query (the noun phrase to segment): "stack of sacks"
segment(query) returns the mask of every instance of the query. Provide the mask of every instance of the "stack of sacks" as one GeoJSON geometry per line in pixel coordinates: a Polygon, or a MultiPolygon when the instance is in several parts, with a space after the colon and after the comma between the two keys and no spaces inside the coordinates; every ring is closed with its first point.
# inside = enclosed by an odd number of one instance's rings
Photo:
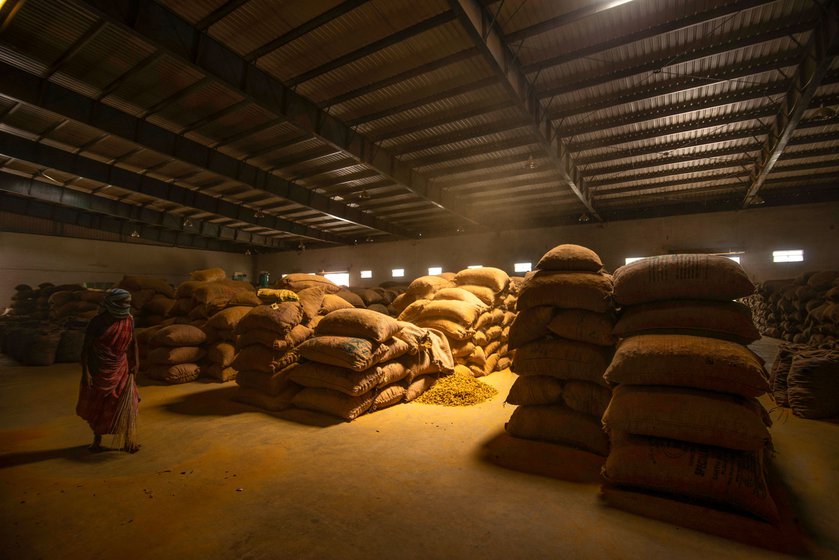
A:
{"type": "Polygon", "coordinates": [[[38,310],[38,299],[40,295],[41,289],[34,290],[28,285],[22,284],[15,287],[15,292],[12,298],[10,309],[10,314],[20,318],[33,318],[38,310]]]}
{"type": "Polygon", "coordinates": [[[156,330],[149,340],[149,349],[146,355],[145,363],[141,361],[141,370],[150,378],[173,384],[190,382],[196,380],[200,374],[200,367],[197,363],[205,356],[205,351],[202,346],[206,340],[206,334],[200,328],[190,325],[181,324],[162,327],[156,330]]]}
{"type": "Polygon", "coordinates": [[[827,349],[819,349],[799,344],[785,343],[780,345],[778,354],[772,367],[770,376],[771,394],[777,406],[790,407],[795,415],[805,418],[830,418],[839,416],[839,351],[827,349]]]}
{"type": "Polygon", "coordinates": [[[598,255],[585,247],[565,244],[553,248],[542,257],[535,270],[527,274],[519,292],[517,303],[518,313],[509,331],[509,347],[516,349],[511,370],[519,376],[511,388],[506,402],[518,406],[505,427],[508,434],[514,437],[556,444],[557,454],[569,447],[605,457],[609,450],[609,440],[602,430],[600,419],[609,402],[610,392],[602,376],[611,361],[614,347],[612,332],[614,317],[611,298],[613,278],[601,271],[602,263],[598,255]]]}
{"type": "Polygon", "coordinates": [[[294,406],[323,413],[350,421],[367,412],[378,410],[415,398],[433,384],[431,375],[443,371],[452,372],[454,365],[445,338],[442,334],[422,330],[410,325],[402,325],[393,318],[372,310],[349,308],[334,311],[324,316],[315,329],[315,336],[296,348],[302,362],[290,371],[290,380],[305,388],[296,394],[292,402],[294,406]]]}
{"type": "Polygon", "coordinates": [[[237,371],[233,366],[237,353],[237,340],[236,329],[239,323],[255,306],[247,305],[235,305],[221,310],[209,318],[202,329],[207,336],[205,345],[206,351],[206,361],[201,368],[202,376],[222,382],[233,381],[236,377],[237,371]]]}
{"type": "MultiPolygon", "coordinates": [[[[490,266],[463,270],[456,274],[454,280],[459,290],[463,290],[475,296],[479,302],[486,306],[474,324],[474,333],[470,341],[457,345],[453,344],[453,352],[459,358],[459,362],[467,366],[475,377],[480,377],[509,367],[510,363],[508,356],[508,340],[509,328],[515,316],[514,310],[515,298],[508,294],[510,278],[504,271],[490,266]]],[[[442,291],[435,295],[435,299],[444,299],[442,291]]]]}
{"type": "Polygon", "coordinates": [[[106,292],[100,290],[80,289],[75,285],[73,289],[53,292],[49,299],[51,307],[50,314],[51,320],[63,329],[60,342],[56,350],[55,357],[56,362],[72,363],[80,361],[85,332],[88,322],[100,312],[100,306],[106,292]]]}
{"type": "Polygon", "coordinates": [[[299,273],[293,273],[287,275],[276,281],[274,287],[280,289],[286,289],[297,292],[307,288],[320,287],[328,294],[337,294],[342,288],[323,276],[311,274],[299,273]]]}
{"type": "Polygon", "coordinates": [[[389,307],[399,294],[399,290],[381,287],[374,287],[372,288],[350,288],[343,290],[337,294],[351,303],[356,307],[370,309],[385,314],[391,314],[389,307]]]}
{"type": "Polygon", "coordinates": [[[456,286],[453,280],[455,275],[452,273],[445,273],[438,275],[423,276],[415,279],[408,285],[407,289],[393,300],[388,308],[391,315],[401,316],[409,307],[412,303],[432,300],[436,292],[442,289],[455,287],[456,286]]]}
{"type": "Polygon", "coordinates": [[[757,400],[769,387],[762,361],[744,345],[758,338],[747,309],[731,300],[749,295],[755,289],[740,266],[728,258],[710,255],[671,255],[644,259],[620,268],[615,273],[614,297],[623,310],[615,330],[622,338],[604,378],[616,388],[602,421],[612,438],[612,448],[603,470],[605,498],[630,491],[639,504],[647,491],[683,502],[725,507],[776,523],[779,514],[766,484],[765,461],[771,442],[768,415],[757,400]]]}
{"type": "MultiPolygon", "coordinates": [[[[291,400],[301,388],[289,380],[289,371],[298,364],[295,348],[312,335],[312,329],[301,323],[304,319],[304,307],[301,301],[280,301],[254,307],[240,320],[235,330],[237,337],[237,354],[231,366],[239,372],[236,378],[238,389],[235,400],[267,410],[282,410],[290,406],[291,400]]],[[[313,288],[308,290],[302,290],[300,295],[303,300],[314,299],[323,299],[323,288],[313,288]]]]}
{"type": "Polygon", "coordinates": [[[117,286],[130,292],[132,296],[132,312],[138,327],[148,327],[157,325],[163,322],[176,302],[176,293],[174,288],[167,282],[161,279],[136,276],[124,276],[117,286]]]}

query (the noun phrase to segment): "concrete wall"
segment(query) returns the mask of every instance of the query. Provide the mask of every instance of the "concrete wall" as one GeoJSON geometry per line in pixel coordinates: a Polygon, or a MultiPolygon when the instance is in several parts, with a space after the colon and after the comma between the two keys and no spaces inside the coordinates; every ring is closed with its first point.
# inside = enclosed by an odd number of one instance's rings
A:
{"type": "Polygon", "coordinates": [[[598,252],[609,270],[622,266],[626,257],[650,256],[680,250],[744,251],[740,262],[754,281],[792,277],[805,270],[839,269],[839,236],[836,228],[839,221],[839,203],[825,203],[639,220],[536,229],[508,231],[498,233],[384,243],[362,244],[356,247],[309,250],[297,254],[287,253],[257,256],[256,270],[270,271],[272,280],[284,273],[350,271],[352,286],[368,286],[391,280],[391,268],[404,268],[407,280],[426,274],[429,266],[442,266],[445,271],[457,271],[474,264],[499,267],[511,273],[515,262],[536,262],[547,250],[561,243],[573,243],[586,246],[598,252]],[[803,263],[773,263],[772,250],[803,249],[806,255],[803,263]],[[360,270],[373,270],[373,280],[361,280],[359,275],[360,270]]]}
{"type": "Polygon", "coordinates": [[[117,282],[126,274],[162,278],[176,285],[187,279],[190,271],[203,268],[222,267],[231,275],[235,272],[246,272],[249,280],[253,280],[252,257],[237,254],[145,245],[5,232],[0,232],[0,306],[8,304],[13,293],[14,286],[23,283],[35,286],[43,282],[51,282],[55,284],[93,282],[117,282]]]}

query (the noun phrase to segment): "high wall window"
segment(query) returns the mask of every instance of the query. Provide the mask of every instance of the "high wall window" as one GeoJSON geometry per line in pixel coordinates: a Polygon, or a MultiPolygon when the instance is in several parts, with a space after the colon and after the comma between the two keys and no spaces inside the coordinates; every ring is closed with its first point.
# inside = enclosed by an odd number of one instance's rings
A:
{"type": "Polygon", "coordinates": [[[442,274],[443,269],[441,268],[443,267],[429,267],[428,270],[428,275],[437,275],[442,274]]]}
{"type": "Polygon", "coordinates": [[[627,265],[631,263],[637,261],[647,257],[628,257],[626,258],[625,259],[625,264],[627,265]]]}
{"type": "Polygon", "coordinates": [[[528,262],[523,262],[521,263],[514,263],[514,271],[517,272],[527,272],[531,271],[532,267],[532,263],[528,262]]]}
{"type": "Polygon", "coordinates": [[[404,277],[405,273],[404,269],[398,268],[400,269],[392,269],[392,277],[395,278],[399,278],[404,277]]]}
{"type": "Polygon", "coordinates": [[[803,250],[797,249],[799,250],[789,250],[773,251],[773,262],[804,262],[804,257],[803,250]]]}
{"type": "Polygon", "coordinates": [[[360,271],[360,278],[365,279],[371,279],[372,277],[372,271],[370,270],[364,270],[360,271]]]}
{"type": "Polygon", "coordinates": [[[325,273],[323,276],[334,283],[341,286],[349,286],[349,272],[333,272],[331,273],[325,273]]]}
{"type": "Polygon", "coordinates": [[[484,266],[482,265],[470,265],[466,267],[468,268],[466,269],[474,269],[481,268],[484,266]]]}

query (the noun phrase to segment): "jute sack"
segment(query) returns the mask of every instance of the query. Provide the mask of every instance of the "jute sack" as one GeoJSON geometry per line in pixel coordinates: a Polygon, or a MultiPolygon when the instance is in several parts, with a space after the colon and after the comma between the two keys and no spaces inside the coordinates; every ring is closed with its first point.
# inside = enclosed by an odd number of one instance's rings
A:
{"type": "Polygon", "coordinates": [[[223,367],[227,367],[231,365],[237,353],[237,351],[234,345],[228,342],[220,342],[207,346],[207,356],[208,360],[223,367]]]}
{"type": "Polygon", "coordinates": [[[390,316],[390,314],[387,307],[382,304],[372,304],[366,308],[386,316],[390,316]]]}
{"type": "Polygon", "coordinates": [[[346,289],[342,289],[335,294],[357,308],[364,308],[373,303],[378,303],[381,301],[381,297],[378,293],[368,290],[371,294],[375,294],[377,297],[375,301],[368,303],[358,294],[346,289]]]}
{"type": "Polygon", "coordinates": [[[831,287],[839,276],[839,272],[835,271],[820,271],[812,274],[807,281],[807,286],[815,290],[822,291],[826,290],[831,287]]]}
{"type": "Polygon", "coordinates": [[[162,365],[166,364],[171,365],[197,362],[203,358],[205,354],[205,350],[201,347],[186,346],[182,347],[170,347],[162,346],[152,349],[148,354],[147,359],[150,363],[162,365]]]}
{"type": "Polygon", "coordinates": [[[189,280],[182,283],[176,288],[175,295],[176,299],[191,299],[193,294],[196,289],[204,285],[204,281],[193,280],[189,280]]]}
{"type": "Polygon", "coordinates": [[[716,339],[683,335],[661,335],[656,334],[634,336],[620,341],[615,355],[604,376],[609,383],[636,385],[663,385],[696,388],[751,397],[760,396],[769,389],[768,383],[764,369],[752,352],[737,343],[716,339]]]}
{"type": "Polygon", "coordinates": [[[417,376],[432,373],[452,373],[455,367],[455,363],[446,333],[433,328],[427,329],[428,334],[428,338],[421,348],[416,357],[416,360],[411,367],[413,375],[417,376]]]}
{"type": "Polygon", "coordinates": [[[560,403],[563,386],[562,381],[556,377],[533,375],[535,376],[518,377],[511,387],[505,402],[514,405],[536,405],[560,403]]]}
{"type": "Polygon", "coordinates": [[[604,346],[614,346],[615,340],[612,334],[614,323],[614,317],[609,313],[598,313],[581,309],[559,309],[555,314],[547,326],[548,330],[562,338],[604,346]]]}
{"type": "Polygon", "coordinates": [[[678,254],[652,257],[633,262],[617,269],[614,275],[614,298],[620,305],[631,305],[666,300],[694,299],[728,301],[747,296],[754,292],[754,286],[739,264],[723,256],[700,254],[678,254]]]}
{"type": "Polygon", "coordinates": [[[300,365],[297,363],[293,363],[282,369],[273,373],[251,370],[244,370],[239,372],[236,381],[239,386],[250,389],[268,395],[274,396],[279,395],[290,385],[296,387],[299,391],[300,387],[290,382],[289,377],[292,370],[300,365]]]}
{"type": "Polygon", "coordinates": [[[491,288],[483,286],[469,284],[459,285],[460,288],[473,294],[487,306],[493,306],[495,302],[496,292],[491,288]]]}
{"type": "Polygon", "coordinates": [[[467,357],[474,351],[475,345],[472,341],[466,340],[462,341],[454,341],[450,342],[452,354],[454,358],[458,359],[467,357]]]}
{"type": "Polygon", "coordinates": [[[788,401],[790,407],[797,416],[814,419],[823,418],[829,418],[839,416],[839,351],[814,351],[799,354],[794,357],[788,375],[788,401]]]}
{"type": "Polygon", "coordinates": [[[497,366],[499,359],[499,355],[493,352],[488,355],[483,369],[485,375],[489,375],[497,370],[497,366]]]}
{"type": "Polygon", "coordinates": [[[542,339],[527,344],[517,349],[511,368],[513,372],[519,375],[545,375],[567,379],[574,379],[606,385],[603,379],[603,373],[609,365],[613,352],[608,348],[580,342],[555,338],[557,339],[542,339]]]}
{"type": "Polygon", "coordinates": [[[416,354],[428,338],[428,331],[411,323],[402,321],[398,321],[399,331],[392,336],[397,339],[402,340],[408,344],[409,348],[408,352],[411,354],[416,354]]]}
{"type": "Polygon", "coordinates": [[[414,375],[410,367],[410,360],[393,360],[395,361],[383,362],[376,367],[380,368],[382,375],[378,387],[382,388],[397,382],[402,381],[410,382],[414,375]]]}
{"type": "Polygon", "coordinates": [[[403,340],[396,338],[391,338],[384,342],[382,346],[386,346],[386,350],[382,354],[380,358],[380,362],[385,362],[397,359],[410,352],[410,345],[403,340]]]}
{"type": "Polygon", "coordinates": [[[452,288],[442,288],[433,295],[433,300],[456,300],[471,303],[477,306],[486,307],[486,304],[475,295],[467,290],[461,288],[456,287],[452,288]]]}
{"type": "Polygon", "coordinates": [[[801,350],[801,346],[783,343],[779,347],[778,353],[772,366],[770,374],[772,398],[778,406],[784,407],[789,406],[788,399],[788,375],[794,358],[797,352],[801,350]]]}
{"type": "Polygon", "coordinates": [[[499,293],[506,289],[509,283],[509,277],[507,273],[500,269],[492,267],[479,267],[481,268],[467,269],[462,270],[456,274],[454,280],[457,285],[472,285],[488,287],[495,293],[499,293]]]}
{"type": "Polygon", "coordinates": [[[480,330],[476,330],[473,336],[472,341],[477,346],[484,347],[488,342],[487,337],[484,332],[480,330]]]}
{"type": "Polygon", "coordinates": [[[472,353],[467,357],[466,362],[471,365],[473,364],[478,366],[482,368],[486,362],[486,356],[482,347],[476,346],[472,353]]]}
{"type": "Polygon", "coordinates": [[[310,321],[315,317],[321,314],[321,310],[326,293],[323,287],[313,287],[300,290],[300,292],[296,294],[302,308],[303,317],[303,321],[310,321]]]}
{"type": "Polygon", "coordinates": [[[302,388],[291,383],[285,385],[281,391],[275,395],[263,393],[255,390],[240,387],[234,396],[232,400],[270,411],[282,411],[292,406],[292,402],[296,394],[300,392],[302,388]]]}
{"type": "Polygon", "coordinates": [[[324,388],[341,392],[351,396],[357,396],[367,393],[379,385],[383,375],[382,370],[376,366],[360,372],[356,372],[340,367],[314,362],[307,362],[300,365],[290,373],[290,380],[304,387],[324,388]]]}
{"type": "Polygon", "coordinates": [[[334,311],[324,316],[314,333],[319,336],[328,335],[345,336],[365,338],[380,343],[386,341],[399,331],[400,327],[396,319],[367,309],[349,308],[334,311]]]}
{"type": "Polygon", "coordinates": [[[145,370],[146,375],[151,378],[171,384],[177,384],[195,381],[199,376],[201,371],[199,366],[194,363],[182,363],[174,365],[161,365],[153,366],[145,370]]]}
{"type": "Polygon", "coordinates": [[[239,335],[239,346],[242,348],[255,344],[259,344],[267,348],[280,349],[287,349],[287,345],[284,338],[274,331],[266,329],[251,329],[239,335]],[[278,348],[275,343],[283,345],[283,348],[278,348]]]}
{"type": "Polygon", "coordinates": [[[320,287],[324,289],[325,293],[334,294],[341,290],[341,287],[337,285],[330,280],[322,276],[302,273],[293,273],[287,275],[276,282],[274,287],[289,289],[293,291],[298,292],[306,288],[315,287],[320,287]]]}
{"type": "Polygon", "coordinates": [[[272,373],[280,371],[292,363],[297,362],[297,356],[295,352],[280,353],[267,348],[261,345],[252,345],[241,349],[231,365],[236,369],[240,371],[260,371],[266,373],[272,373]]]}
{"type": "Polygon", "coordinates": [[[636,436],[619,432],[612,432],[612,447],[602,472],[603,478],[611,484],[662,492],[670,495],[729,506],[772,522],[778,521],[778,510],[768,490],[765,475],[765,453],[761,451],[736,451],[713,446],[705,446],[673,440],[636,436]]]}
{"type": "Polygon", "coordinates": [[[374,391],[369,392],[360,396],[353,397],[337,391],[319,388],[305,388],[294,396],[292,404],[299,408],[311,410],[340,418],[350,422],[367,411],[371,408],[375,399],[374,391]]]}
{"type": "Polygon", "coordinates": [[[278,303],[286,301],[299,301],[299,298],[297,294],[291,290],[285,289],[259,288],[256,294],[261,303],[269,304],[272,303],[278,303]]]}
{"type": "Polygon", "coordinates": [[[254,307],[263,304],[263,301],[255,293],[248,291],[239,291],[228,303],[230,306],[239,306],[254,307]]]}
{"type": "Polygon", "coordinates": [[[518,406],[505,426],[505,430],[512,436],[521,438],[552,442],[589,451],[602,456],[609,455],[609,439],[602,430],[599,420],[595,417],[587,416],[573,411],[561,405],[518,406]]]}
{"type": "Polygon", "coordinates": [[[536,306],[543,305],[569,309],[584,309],[599,313],[604,313],[611,310],[612,279],[604,274],[591,273],[538,271],[528,272],[516,305],[518,311],[523,311],[536,306]]]}
{"type": "Polygon", "coordinates": [[[156,294],[144,307],[143,305],[143,311],[148,315],[166,316],[176,303],[176,300],[172,299],[160,294],[156,294]]]}
{"type": "Polygon", "coordinates": [[[150,289],[169,298],[175,298],[175,289],[167,283],[164,279],[135,276],[131,276],[125,275],[117,287],[133,292],[145,289],[150,289]]]}
{"type": "Polygon", "coordinates": [[[323,299],[320,311],[320,315],[326,315],[334,311],[342,309],[354,309],[353,305],[335,294],[326,294],[323,299]]]}
{"type": "Polygon", "coordinates": [[[518,348],[528,343],[545,337],[550,332],[548,326],[554,314],[557,310],[551,306],[536,306],[519,312],[513,321],[510,327],[508,343],[510,348],[518,348]]]}
{"type": "Polygon", "coordinates": [[[236,379],[238,372],[234,367],[224,366],[218,363],[214,363],[202,369],[202,376],[222,382],[232,381],[236,379]]]}
{"type": "Polygon", "coordinates": [[[191,272],[190,275],[191,280],[202,282],[210,282],[222,280],[226,279],[226,272],[221,268],[215,267],[217,268],[212,268],[196,270],[191,272]]]}
{"type": "Polygon", "coordinates": [[[321,363],[342,367],[356,371],[362,371],[371,367],[379,362],[381,358],[387,351],[387,346],[378,344],[362,338],[338,336],[316,336],[305,341],[297,347],[296,352],[305,359],[321,363]]]}
{"type": "Polygon", "coordinates": [[[759,339],[760,334],[754,325],[750,308],[740,303],[731,301],[725,302],[693,300],[665,301],[629,306],[623,309],[613,332],[615,336],[623,338],[640,334],[692,334],[734,341],[745,345],[759,339]]]}
{"type": "MultiPolygon", "coordinates": [[[[314,332],[314,330],[306,325],[298,324],[291,329],[285,337],[285,341],[289,348],[294,348],[312,336],[314,332]]],[[[280,349],[275,342],[274,347],[276,349],[280,349]]]]}
{"type": "Polygon", "coordinates": [[[409,285],[406,294],[410,297],[417,299],[427,299],[440,290],[444,288],[449,288],[455,286],[454,282],[441,276],[424,276],[414,279],[409,285]]]}
{"type": "Polygon", "coordinates": [[[488,358],[490,354],[496,353],[502,348],[502,343],[499,339],[494,341],[489,343],[484,347],[484,351],[488,358]]]}
{"type": "Polygon", "coordinates": [[[491,342],[499,341],[501,339],[503,331],[502,327],[498,325],[494,325],[485,330],[487,331],[485,333],[488,341],[491,342]]]}
{"type": "Polygon", "coordinates": [[[432,387],[437,380],[437,375],[422,375],[413,379],[408,388],[405,397],[405,402],[411,402],[432,387]]]}
{"type": "Polygon", "coordinates": [[[169,346],[173,347],[190,346],[198,346],[204,343],[206,339],[206,335],[200,328],[189,325],[170,325],[160,329],[151,337],[150,344],[153,346],[169,346]]]}
{"type": "Polygon", "coordinates": [[[231,330],[235,328],[244,316],[248,314],[253,308],[246,306],[237,306],[235,307],[230,307],[218,312],[208,319],[207,325],[216,329],[225,330],[231,330]]]}
{"type": "Polygon", "coordinates": [[[295,326],[301,322],[303,314],[301,305],[297,302],[285,302],[277,304],[254,306],[238,323],[237,330],[240,334],[252,329],[267,329],[284,336],[295,326]]]}
{"type": "Polygon", "coordinates": [[[418,299],[405,307],[398,317],[399,322],[415,323],[419,319],[426,304],[430,303],[431,300],[423,299],[418,299]]]}
{"type": "Polygon", "coordinates": [[[509,368],[512,362],[512,360],[508,357],[504,356],[499,353],[499,359],[495,370],[499,371],[504,370],[509,368]]]}
{"type": "Polygon", "coordinates": [[[619,385],[614,389],[611,401],[602,419],[607,429],[654,437],[658,437],[748,451],[760,450],[770,445],[771,440],[767,427],[771,422],[765,411],[757,400],[719,393],[683,388],[619,385]]]}
{"type": "Polygon", "coordinates": [[[464,341],[469,339],[474,335],[474,330],[459,323],[440,318],[433,318],[427,319],[421,318],[416,321],[417,326],[429,329],[430,328],[436,329],[443,332],[447,337],[456,341],[464,341]]]}
{"type": "Polygon", "coordinates": [[[406,384],[398,383],[383,389],[376,394],[373,404],[370,409],[370,413],[379,410],[398,404],[403,401],[407,392],[406,384]]]}
{"type": "Polygon", "coordinates": [[[562,244],[553,248],[542,256],[535,268],[539,270],[564,271],[584,271],[597,272],[603,267],[602,262],[599,256],[592,250],[582,246],[570,244],[562,244]]]}
{"type": "Polygon", "coordinates": [[[194,304],[190,296],[185,298],[179,298],[175,300],[175,304],[172,306],[167,314],[168,317],[179,317],[188,315],[194,305],[194,304]]]}
{"type": "Polygon", "coordinates": [[[611,398],[611,391],[601,385],[580,381],[567,381],[564,386],[562,396],[562,401],[569,408],[578,412],[600,418],[607,409],[611,398]]]}
{"type": "Polygon", "coordinates": [[[479,306],[468,302],[455,300],[435,300],[427,303],[421,312],[420,319],[444,319],[458,323],[467,326],[472,326],[485,308],[483,305],[479,306]]]}

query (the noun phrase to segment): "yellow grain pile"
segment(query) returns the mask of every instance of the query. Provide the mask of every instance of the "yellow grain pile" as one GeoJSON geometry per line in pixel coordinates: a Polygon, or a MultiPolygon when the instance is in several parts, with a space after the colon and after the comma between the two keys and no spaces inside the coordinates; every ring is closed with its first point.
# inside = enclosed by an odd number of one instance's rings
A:
{"type": "Polygon", "coordinates": [[[496,389],[476,379],[467,368],[458,365],[452,375],[441,377],[433,387],[416,399],[418,403],[448,406],[472,406],[488,400],[499,393],[496,389]]]}

